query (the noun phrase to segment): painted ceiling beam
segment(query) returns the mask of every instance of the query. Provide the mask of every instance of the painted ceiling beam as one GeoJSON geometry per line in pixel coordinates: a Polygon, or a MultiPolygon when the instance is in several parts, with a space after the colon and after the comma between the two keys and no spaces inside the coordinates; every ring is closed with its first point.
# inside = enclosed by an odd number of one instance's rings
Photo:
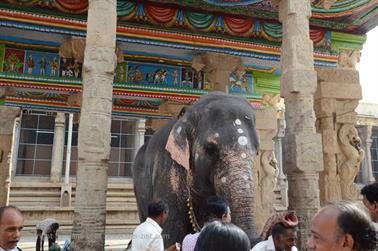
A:
{"type": "MultiPolygon", "coordinates": [[[[118,26],[117,31],[117,40],[121,42],[126,42],[175,48],[192,50],[200,52],[204,52],[208,51],[261,59],[275,61],[280,61],[280,44],[273,45],[257,44],[250,41],[252,40],[237,40],[229,38],[209,36],[202,36],[188,33],[174,32],[167,30],[159,30],[150,28],[126,26],[118,26]]],[[[85,35],[86,21],[62,18],[57,19],[50,16],[37,15],[33,14],[7,10],[0,8],[0,26],[10,27],[22,29],[84,37],[85,35]]],[[[336,66],[337,56],[328,52],[315,51],[314,56],[316,65],[332,67],[336,66]]]]}
{"type": "MultiPolygon", "coordinates": [[[[118,2],[117,11],[120,19],[131,17],[136,14],[137,19],[141,21],[146,21],[143,16],[147,9],[155,8],[151,13],[160,14],[155,10],[159,9],[164,10],[163,20],[167,18],[167,14],[172,15],[176,13],[184,13],[179,15],[184,18],[190,13],[195,13],[196,16],[205,14],[216,15],[221,12],[221,17],[233,16],[233,18],[243,19],[243,17],[274,21],[278,22],[278,11],[276,1],[270,0],[244,0],[235,1],[199,0],[157,0],[143,1],[123,0],[118,2]]],[[[370,29],[376,26],[378,22],[375,18],[378,12],[377,6],[378,0],[339,0],[333,3],[330,8],[323,8],[321,1],[314,1],[312,7],[312,17],[310,21],[311,26],[342,30],[357,33],[365,33],[370,29]]],[[[28,8],[36,12],[51,14],[56,12],[60,15],[72,16],[72,13],[86,13],[88,4],[88,0],[78,0],[74,1],[66,0],[4,0],[14,8],[23,9],[27,10],[28,8]]],[[[85,20],[85,14],[81,17],[85,20]]],[[[177,20],[179,24],[181,20],[177,20]]],[[[167,19],[166,24],[169,23],[167,19]]]]}

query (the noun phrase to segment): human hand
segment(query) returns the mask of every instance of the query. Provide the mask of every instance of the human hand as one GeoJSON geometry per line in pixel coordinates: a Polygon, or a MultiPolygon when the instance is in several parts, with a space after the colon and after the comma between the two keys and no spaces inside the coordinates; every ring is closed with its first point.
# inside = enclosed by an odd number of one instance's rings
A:
{"type": "Polygon", "coordinates": [[[182,246],[178,243],[176,243],[172,245],[165,250],[167,251],[179,251],[181,247],[182,246]]]}

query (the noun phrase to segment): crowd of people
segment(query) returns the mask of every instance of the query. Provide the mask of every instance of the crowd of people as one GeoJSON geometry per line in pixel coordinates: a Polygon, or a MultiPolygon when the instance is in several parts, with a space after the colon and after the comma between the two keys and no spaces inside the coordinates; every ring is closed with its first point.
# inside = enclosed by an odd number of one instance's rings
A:
{"type": "MultiPolygon", "coordinates": [[[[207,199],[205,203],[200,209],[200,213],[204,215],[205,222],[200,232],[186,235],[181,244],[177,243],[167,248],[167,251],[177,250],[188,251],[287,251],[298,251],[296,245],[299,220],[293,212],[275,214],[269,219],[261,234],[262,241],[251,247],[248,236],[242,229],[231,223],[230,209],[227,201],[223,198],[214,196],[207,199]]],[[[378,222],[378,182],[365,186],[361,191],[362,201],[370,215],[370,217],[361,209],[357,205],[350,202],[339,202],[329,203],[320,208],[311,221],[310,234],[306,244],[308,250],[319,251],[378,251],[377,233],[373,222],[378,222]]],[[[147,220],[136,228],[132,236],[131,251],[164,251],[161,225],[168,216],[168,204],[160,199],[150,203],[147,220]],[[155,207],[159,205],[160,211],[153,214],[149,209],[155,207]],[[155,225],[155,227],[147,227],[147,225],[155,225]],[[154,217],[159,213],[158,218],[154,217]],[[152,238],[145,238],[147,236],[152,238]]]]}
{"type": "MultiPolygon", "coordinates": [[[[162,226],[168,217],[169,209],[167,203],[159,199],[152,201],[148,207],[148,218],[136,228],[133,234],[130,249],[134,251],[172,251],[176,250],[189,251],[286,251],[297,251],[296,245],[298,219],[293,212],[275,214],[269,219],[261,234],[262,241],[251,248],[248,236],[242,229],[231,223],[231,211],[226,199],[219,197],[213,196],[208,198],[200,210],[204,220],[203,227],[199,233],[189,234],[183,239],[182,244],[176,243],[165,249],[162,234],[162,226]]],[[[362,201],[370,215],[370,219],[357,205],[347,202],[327,203],[316,213],[311,222],[310,233],[307,243],[307,249],[315,251],[377,251],[377,234],[373,222],[378,222],[378,182],[365,186],[361,191],[362,201]]],[[[15,251],[22,250],[17,247],[23,226],[23,214],[17,207],[11,206],[0,207],[0,251],[15,251]]]]}

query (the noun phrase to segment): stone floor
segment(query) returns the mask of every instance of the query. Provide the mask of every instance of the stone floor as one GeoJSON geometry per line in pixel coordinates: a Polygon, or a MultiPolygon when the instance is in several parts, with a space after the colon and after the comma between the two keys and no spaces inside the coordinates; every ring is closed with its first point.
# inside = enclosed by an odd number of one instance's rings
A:
{"type": "MultiPolygon", "coordinates": [[[[119,235],[106,235],[105,248],[106,251],[124,251],[129,241],[130,236],[125,234],[119,235]]],[[[18,245],[18,247],[22,249],[24,251],[35,251],[35,247],[36,237],[34,236],[23,236],[20,241],[18,245]]],[[[66,235],[63,235],[58,237],[58,243],[62,248],[65,241],[70,239],[70,236],[66,235]]],[[[45,246],[44,250],[48,250],[47,245],[45,242],[45,246]]]]}

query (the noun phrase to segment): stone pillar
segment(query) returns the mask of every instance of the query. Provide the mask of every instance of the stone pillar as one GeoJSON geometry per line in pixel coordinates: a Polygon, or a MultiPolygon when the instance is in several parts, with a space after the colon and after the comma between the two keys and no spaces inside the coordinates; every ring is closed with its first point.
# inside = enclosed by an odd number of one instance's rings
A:
{"type": "Polygon", "coordinates": [[[310,38],[309,33],[309,19],[311,15],[311,0],[281,0],[279,3],[279,18],[283,26],[283,35],[281,51],[281,66],[282,70],[281,85],[281,96],[284,96],[286,107],[286,135],[284,139],[284,167],[288,176],[289,192],[289,209],[294,210],[300,218],[298,237],[298,250],[304,250],[309,230],[310,221],[320,206],[318,176],[323,167],[322,163],[321,140],[320,135],[315,133],[315,116],[313,108],[313,96],[315,92],[317,83],[316,78],[316,74],[313,64],[313,43],[310,38]]]}
{"type": "Polygon", "coordinates": [[[253,168],[255,181],[255,195],[256,193],[255,202],[256,206],[255,209],[257,230],[261,231],[268,217],[275,212],[274,205],[276,197],[274,193],[277,183],[277,179],[279,171],[277,165],[277,161],[275,157],[273,139],[277,132],[277,128],[276,109],[272,107],[269,108],[259,109],[255,109],[256,119],[256,128],[260,142],[260,149],[258,154],[255,159],[253,168]]]}
{"type": "Polygon", "coordinates": [[[13,135],[13,140],[12,138],[13,143],[12,147],[11,164],[11,168],[10,166],[11,172],[11,179],[12,177],[12,180],[16,173],[18,157],[19,143],[20,139],[21,123],[21,115],[20,117],[16,117],[14,124],[13,135]]]}
{"type": "Polygon", "coordinates": [[[244,68],[243,63],[241,58],[236,56],[221,54],[210,52],[206,52],[208,53],[201,54],[194,58],[192,63],[192,67],[197,71],[204,70],[208,73],[208,78],[211,90],[216,91],[220,91],[228,93],[228,85],[230,81],[230,75],[233,71],[244,72],[244,68]]]}
{"type": "Polygon", "coordinates": [[[78,163],[73,226],[70,250],[93,251],[104,250],[105,242],[106,208],[106,198],[108,183],[108,177],[107,173],[110,154],[111,132],[112,98],[114,71],[116,64],[115,46],[116,42],[117,0],[89,0],[85,54],[83,68],[83,81],[78,143],[78,163]]]}
{"type": "Polygon", "coordinates": [[[284,112],[282,111],[278,111],[279,115],[277,121],[277,128],[278,128],[276,137],[275,138],[275,154],[277,159],[279,172],[278,177],[278,187],[280,190],[281,200],[283,208],[287,208],[289,204],[288,197],[288,185],[287,178],[283,170],[283,157],[282,153],[283,151],[282,144],[282,140],[285,135],[285,127],[286,129],[285,121],[283,115],[281,118],[280,114],[284,114],[284,112]]]}
{"type": "Polygon", "coordinates": [[[134,158],[137,153],[138,149],[144,144],[144,139],[146,127],[146,120],[144,119],[138,119],[136,123],[135,134],[135,145],[134,158]]]}
{"type": "Polygon", "coordinates": [[[355,111],[359,101],[362,97],[362,91],[359,82],[359,78],[358,71],[352,68],[317,68],[318,78],[318,87],[315,96],[315,108],[317,119],[317,131],[322,134],[323,146],[324,170],[320,177],[321,201],[357,200],[359,196],[359,190],[354,183],[355,178],[358,174],[364,153],[360,146],[361,141],[359,137],[355,126],[357,119],[357,114],[355,111]]]}
{"type": "Polygon", "coordinates": [[[52,153],[51,167],[51,171],[50,180],[55,183],[61,182],[64,151],[65,128],[65,113],[61,112],[58,112],[55,119],[54,137],[52,153]]]}
{"type": "Polygon", "coordinates": [[[361,139],[361,147],[364,152],[365,152],[365,156],[361,163],[361,168],[359,174],[360,176],[356,182],[364,184],[368,184],[372,183],[376,180],[375,179],[372,172],[371,157],[371,152],[370,148],[372,143],[373,142],[371,138],[372,134],[372,126],[370,125],[362,125],[360,124],[357,128],[358,133],[361,139]]]}
{"type": "Polygon", "coordinates": [[[12,137],[14,125],[14,121],[16,117],[20,115],[20,109],[15,107],[0,106],[0,206],[8,205],[9,199],[10,186],[11,178],[10,161],[9,156],[11,155],[12,141],[12,137]]]}
{"type": "Polygon", "coordinates": [[[364,168],[363,175],[363,183],[365,184],[369,184],[375,182],[375,178],[373,175],[372,165],[371,160],[371,151],[370,149],[373,142],[372,138],[372,126],[370,125],[366,125],[368,126],[364,126],[361,128],[362,133],[361,136],[362,146],[365,153],[365,157],[363,161],[364,168]]]}

